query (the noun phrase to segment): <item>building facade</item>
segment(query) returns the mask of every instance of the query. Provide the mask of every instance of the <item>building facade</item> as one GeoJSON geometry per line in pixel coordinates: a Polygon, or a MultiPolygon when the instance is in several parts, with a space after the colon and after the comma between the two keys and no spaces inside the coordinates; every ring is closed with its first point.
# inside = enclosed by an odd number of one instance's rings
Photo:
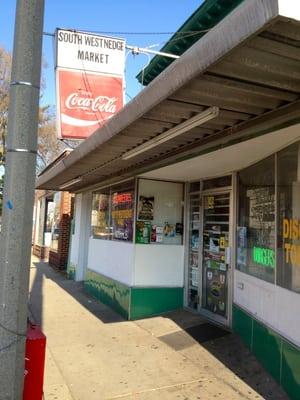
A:
{"type": "Polygon", "coordinates": [[[42,260],[47,260],[49,264],[61,270],[67,269],[70,240],[72,212],[73,210],[73,195],[67,192],[58,192],[39,190],[35,194],[35,206],[33,230],[33,254],[42,260]]]}
{"type": "Polygon", "coordinates": [[[40,176],[37,187],[57,190],[64,188],[75,192],[75,220],[70,257],[69,274],[77,280],[83,280],[86,288],[92,295],[119,311],[125,318],[134,319],[185,307],[238,333],[262,363],[281,384],[292,399],[300,399],[300,215],[299,211],[300,179],[300,74],[300,11],[292,1],[270,0],[245,0],[157,77],[134,99],[102,128],[97,131],[62,162],[55,165],[40,176]]]}

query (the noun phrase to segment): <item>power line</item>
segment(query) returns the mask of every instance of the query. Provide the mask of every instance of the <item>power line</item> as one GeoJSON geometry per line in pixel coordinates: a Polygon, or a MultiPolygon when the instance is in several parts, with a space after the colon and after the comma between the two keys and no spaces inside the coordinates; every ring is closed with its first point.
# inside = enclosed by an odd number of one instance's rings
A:
{"type": "MultiPolygon", "coordinates": [[[[205,30],[198,30],[178,32],[179,31],[173,32],[130,32],[122,31],[124,32],[118,31],[95,31],[93,30],[89,31],[73,29],[63,29],[67,31],[83,33],[100,34],[121,35],[176,35],[180,36],[180,35],[184,36],[186,35],[204,33],[208,31],[209,31],[209,29],[205,30]]],[[[55,36],[55,33],[45,32],[43,32],[43,35],[48,36],[55,36]]]]}

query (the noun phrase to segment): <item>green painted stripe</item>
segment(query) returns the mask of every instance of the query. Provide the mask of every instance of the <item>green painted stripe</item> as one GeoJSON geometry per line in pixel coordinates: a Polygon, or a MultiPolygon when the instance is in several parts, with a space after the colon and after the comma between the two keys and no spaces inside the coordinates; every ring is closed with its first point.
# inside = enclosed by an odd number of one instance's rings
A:
{"type": "Polygon", "coordinates": [[[112,279],[90,270],[87,270],[85,277],[84,286],[87,292],[98,300],[105,304],[109,306],[121,315],[127,320],[129,316],[130,294],[130,287],[112,279]]]}
{"type": "Polygon", "coordinates": [[[278,382],[280,382],[281,358],[281,337],[274,332],[270,329],[253,319],[253,338],[252,340],[253,344],[252,350],[256,357],[262,364],[270,373],[274,378],[278,382]]]}
{"type": "Polygon", "coordinates": [[[157,315],[165,312],[175,310],[183,307],[183,288],[178,287],[176,288],[137,288],[133,287],[131,291],[131,306],[130,319],[133,320],[146,317],[153,315],[157,315]]]}
{"type": "Polygon", "coordinates": [[[96,299],[109,306],[117,312],[127,319],[133,320],[159,314],[181,308],[183,307],[183,288],[165,288],[167,287],[157,288],[153,287],[149,288],[143,288],[131,287],[112,279],[90,270],[87,270],[84,283],[85,290],[96,299]]]}
{"type": "Polygon", "coordinates": [[[282,385],[292,400],[300,400],[300,349],[287,342],[283,340],[282,351],[282,385]]]}
{"type": "Polygon", "coordinates": [[[284,389],[292,400],[300,400],[300,348],[294,345],[271,329],[234,304],[233,309],[233,329],[242,339],[255,355],[262,364],[271,374],[284,389]]]}

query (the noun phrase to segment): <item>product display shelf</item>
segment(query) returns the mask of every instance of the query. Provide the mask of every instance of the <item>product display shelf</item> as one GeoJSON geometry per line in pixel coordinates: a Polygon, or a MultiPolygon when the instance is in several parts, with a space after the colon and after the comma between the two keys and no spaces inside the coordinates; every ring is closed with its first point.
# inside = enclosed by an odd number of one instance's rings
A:
{"type": "Polygon", "coordinates": [[[208,195],[204,200],[203,229],[203,251],[202,255],[203,259],[202,278],[202,307],[222,316],[226,316],[226,305],[227,277],[225,258],[226,260],[226,249],[229,240],[230,206],[230,196],[223,194],[208,195]]]}
{"type": "Polygon", "coordinates": [[[190,211],[189,234],[189,242],[188,265],[188,303],[191,308],[197,309],[198,305],[198,288],[199,270],[198,266],[199,258],[200,224],[200,198],[199,194],[190,194],[190,211]]]}

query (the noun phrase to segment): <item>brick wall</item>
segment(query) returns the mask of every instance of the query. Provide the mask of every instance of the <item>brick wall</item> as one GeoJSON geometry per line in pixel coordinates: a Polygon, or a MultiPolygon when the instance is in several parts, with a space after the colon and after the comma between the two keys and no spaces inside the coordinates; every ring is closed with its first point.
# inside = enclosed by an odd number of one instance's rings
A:
{"type": "Polygon", "coordinates": [[[67,266],[68,259],[69,243],[71,223],[72,201],[72,195],[67,192],[62,192],[61,198],[60,213],[59,233],[58,246],[57,251],[50,248],[49,255],[49,264],[61,270],[66,270],[67,266]]]}
{"type": "Polygon", "coordinates": [[[49,248],[45,246],[41,246],[37,244],[34,244],[32,249],[33,255],[34,255],[41,259],[41,261],[46,261],[44,260],[48,259],[49,253],[49,248]]]}

